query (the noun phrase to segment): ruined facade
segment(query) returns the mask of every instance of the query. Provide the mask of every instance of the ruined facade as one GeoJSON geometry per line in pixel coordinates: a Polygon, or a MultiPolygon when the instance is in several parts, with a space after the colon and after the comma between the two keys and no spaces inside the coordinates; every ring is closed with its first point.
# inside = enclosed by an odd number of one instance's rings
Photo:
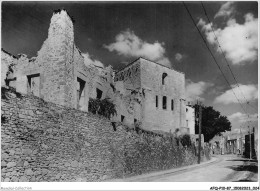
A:
{"type": "Polygon", "coordinates": [[[140,58],[114,74],[114,72],[111,66],[105,68],[96,66],[92,63],[88,63],[84,58],[80,51],[76,46],[74,40],[74,32],[72,20],[65,10],[54,12],[48,32],[48,37],[43,44],[36,57],[30,59],[25,55],[13,56],[2,50],[2,85],[8,85],[14,87],[19,92],[27,94],[32,94],[53,103],[85,111],[88,111],[88,106],[89,98],[97,98],[101,99],[108,98],[116,105],[117,115],[111,120],[120,121],[131,127],[136,127],[137,125],[144,130],[154,131],[173,132],[186,126],[185,91],[185,78],[184,74],[154,62],[140,58]]]}
{"type": "Polygon", "coordinates": [[[154,62],[141,58],[140,58],[135,61],[116,73],[115,76],[115,81],[116,85],[121,84],[122,91],[125,97],[132,97],[128,100],[125,100],[126,104],[118,105],[118,120],[133,124],[137,121],[141,121],[141,125],[142,129],[157,131],[172,132],[181,127],[185,127],[185,104],[184,100],[185,94],[185,79],[184,74],[154,62]]]}
{"type": "Polygon", "coordinates": [[[103,68],[99,68],[91,63],[85,63],[84,57],[76,46],[74,40],[73,22],[66,11],[62,10],[53,14],[48,32],[48,37],[43,44],[36,57],[28,59],[26,55],[19,55],[18,58],[10,55],[6,52],[2,50],[2,86],[6,80],[12,82],[8,84],[15,88],[19,92],[27,94],[27,93],[31,93],[47,101],[73,108],[77,108],[84,111],[88,111],[88,103],[89,97],[97,98],[97,91],[102,92],[100,98],[104,98],[111,88],[109,84],[113,81],[112,77],[113,71],[111,67],[103,68]],[[7,72],[9,67],[12,71],[7,72]]]}

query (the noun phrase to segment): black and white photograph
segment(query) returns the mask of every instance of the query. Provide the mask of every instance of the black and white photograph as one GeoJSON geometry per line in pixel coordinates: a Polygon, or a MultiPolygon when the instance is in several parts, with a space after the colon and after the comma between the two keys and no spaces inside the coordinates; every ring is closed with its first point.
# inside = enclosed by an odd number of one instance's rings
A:
{"type": "Polygon", "coordinates": [[[1,1],[1,190],[109,190],[113,189],[134,190],[259,190],[258,165],[258,26],[258,1],[15,1],[1,1]]]}

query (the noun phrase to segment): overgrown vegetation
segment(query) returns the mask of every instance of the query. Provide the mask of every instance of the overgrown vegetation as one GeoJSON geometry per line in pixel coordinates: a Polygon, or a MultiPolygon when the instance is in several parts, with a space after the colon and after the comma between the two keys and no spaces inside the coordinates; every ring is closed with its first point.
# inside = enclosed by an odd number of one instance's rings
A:
{"type": "Polygon", "coordinates": [[[8,87],[1,87],[1,99],[8,99],[8,93],[14,93],[15,94],[17,98],[21,98],[23,96],[18,92],[16,92],[15,88],[11,87],[6,88],[8,87]]]}
{"type": "MultiPolygon", "coordinates": [[[[231,124],[227,117],[222,115],[221,115],[219,111],[214,110],[212,106],[206,107],[208,106],[202,106],[202,117],[201,132],[204,136],[204,140],[205,142],[209,142],[215,135],[221,135],[222,132],[229,131],[231,130],[231,124]]],[[[196,104],[194,107],[196,116],[198,116],[199,106],[196,104]]],[[[196,123],[195,126],[195,132],[197,135],[198,131],[198,123],[196,123]]]]}
{"type": "Polygon", "coordinates": [[[191,146],[191,142],[190,135],[188,134],[186,134],[182,136],[181,135],[180,140],[181,144],[184,146],[190,147],[191,146]]]}
{"type": "MultiPolygon", "coordinates": [[[[178,139],[174,139],[175,135],[169,136],[154,136],[150,134],[144,133],[139,132],[139,136],[135,131],[135,128],[129,131],[129,136],[123,139],[120,147],[122,149],[115,148],[111,146],[110,151],[113,155],[111,161],[114,161],[110,164],[115,168],[120,168],[114,166],[123,166],[124,170],[123,172],[118,172],[117,177],[136,175],[145,173],[150,172],[154,170],[163,170],[178,167],[185,165],[189,165],[193,164],[197,162],[197,157],[195,157],[195,147],[190,144],[190,146],[184,148],[181,144],[177,144],[178,139]],[[135,146],[131,147],[126,146],[130,143],[135,146]]],[[[188,139],[186,135],[184,139],[188,139]]]]}
{"type": "Polygon", "coordinates": [[[98,99],[96,99],[90,98],[89,103],[89,111],[95,114],[98,114],[104,116],[109,119],[116,114],[116,112],[115,105],[110,101],[107,98],[102,100],[98,99]]]}

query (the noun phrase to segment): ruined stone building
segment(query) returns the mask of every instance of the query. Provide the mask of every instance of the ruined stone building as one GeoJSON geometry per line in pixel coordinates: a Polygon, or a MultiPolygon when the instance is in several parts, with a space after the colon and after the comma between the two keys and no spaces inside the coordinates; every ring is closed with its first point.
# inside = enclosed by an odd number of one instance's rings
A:
{"type": "Polygon", "coordinates": [[[88,111],[88,101],[90,97],[95,97],[104,98],[109,94],[110,84],[113,79],[113,71],[111,67],[104,68],[100,68],[90,63],[86,63],[80,51],[75,45],[74,38],[73,23],[66,11],[60,11],[53,14],[48,32],[48,37],[43,44],[36,57],[28,59],[26,55],[18,55],[18,57],[13,56],[2,50],[2,72],[2,86],[5,81],[19,92],[24,93],[31,93],[47,101],[66,106],[79,109],[84,111],[88,111]]]}
{"type": "Polygon", "coordinates": [[[142,128],[147,130],[172,132],[176,129],[185,125],[185,104],[184,100],[185,96],[185,79],[184,74],[154,62],[147,60],[143,58],[139,58],[115,74],[115,80],[116,87],[121,87],[123,96],[130,98],[127,100],[122,100],[126,103],[117,104],[119,113],[118,120],[125,121],[126,124],[133,124],[137,121],[140,121],[142,128]]]}
{"type": "Polygon", "coordinates": [[[86,61],[80,51],[76,46],[74,40],[74,32],[72,20],[65,10],[54,12],[48,32],[48,37],[43,44],[36,57],[30,59],[25,55],[13,56],[2,49],[1,62],[2,86],[7,85],[15,88],[18,92],[35,95],[47,101],[66,106],[79,109],[84,111],[88,111],[88,106],[89,98],[97,98],[101,99],[108,98],[116,105],[117,115],[111,120],[120,121],[133,127],[138,123],[142,129],[153,131],[173,132],[177,129],[186,126],[185,89],[185,75],[167,67],[143,58],[139,58],[119,71],[115,72],[115,77],[111,66],[105,67],[99,67],[86,61]]]}

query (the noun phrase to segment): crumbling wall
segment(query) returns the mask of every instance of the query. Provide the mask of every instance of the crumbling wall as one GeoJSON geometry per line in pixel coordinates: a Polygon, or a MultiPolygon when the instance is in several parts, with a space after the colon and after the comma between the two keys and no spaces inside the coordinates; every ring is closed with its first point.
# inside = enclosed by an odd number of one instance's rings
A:
{"type": "MultiPolygon", "coordinates": [[[[16,63],[14,67],[14,75],[16,78],[15,83],[15,87],[18,92],[25,93],[30,93],[28,83],[28,76],[33,75],[38,75],[40,83],[39,86],[39,97],[43,98],[44,100],[63,105],[70,107],[74,107],[74,102],[75,97],[73,89],[74,85],[73,80],[74,80],[73,69],[73,53],[74,39],[73,26],[72,22],[66,11],[62,11],[56,12],[51,19],[50,26],[48,32],[48,38],[44,42],[41,48],[37,53],[37,57],[29,59],[23,54],[19,55],[16,63]]],[[[5,61],[2,57],[2,63],[5,63],[5,61]]]]}
{"type": "Polygon", "coordinates": [[[137,90],[141,88],[141,78],[140,61],[139,59],[135,61],[128,66],[123,69],[119,71],[115,74],[115,79],[114,77],[115,82],[119,81],[123,81],[124,85],[126,89],[135,90],[137,90]]]}
{"type": "Polygon", "coordinates": [[[6,79],[9,78],[10,80],[14,79],[13,72],[14,72],[13,69],[14,71],[14,66],[17,65],[17,58],[13,56],[7,52],[3,50],[1,50],[1,87],[6,85],[6,79]],[[12,74],[12,76],[8,76],[8,72],[10,74],[12,74]]]}
{"type": "MultiPolygon", "coordinates": [[[[111,101],[115,104],[117,113],[113,118],[112,120],[115,121],[121,121],[121,122],[129,127],[134,128],[136,124],[141,122],[142,120],[142,93],[138,91],[134,90],[128,90],[123,87],[116,86],[115,92],[113,96],[112,98],[111,96],[111,101]],[[124,116],[124,120],[122,121],[121,115],[122,116],[124,116]]],[[[119,82],[115,83],[118,84],[118,83],[119,82]]]]}
{"type": "MultiPolygon", "coordinates": [[[[111,98],[115,95],[113,89],[114,85],[113,78],[112,74],[113,70],[111,66],[101,68],[96,66],[92,63],[86,62],[90,60],[85,60],[81,53],[75,45],[74,50],[74,62],[73,60],[74,67],[74,76],[75,78],[74,83],[76,83],[76,78],[78,77],[86,82],[86,87],[85,85],[86,90],[85,92],[87,96],[86,101],[86,106],[88,105],[87,101],[88,103],[89,98],[97,98],[97,88],[102,91],[102,97],[99,99],[111,98]]],[[[73,86],[76,87],[76,85],[73,86]]],[[[76,92],[76,90],[73,91],[76,92]]]]}
{"type": "Polygon", "coordinates": [[[143,101],[143,93],[141,89],[141,78],[140,61],[141,60],[137,59],[123,69],[117,72],[114,79],[115,83],[116,93],[114,96],[114,98],[113,102],[115,103],[117,111],[117,115],[115,119],[117,121],[121,121],[121,116],[125,116],[123,123],[131,127],[135,127],[135,119],[139,124],[142,120],[143,116],[142,117],[143,101]]]}
{"type": "Polygon", "coordinates": [[[73,93],[73,65],[72,61],[73,57],[73,51],[74,39],[73,24],[70,18],[65,11],[61,11],[54,14],[51,20],[50,26],[48,32],[48,37],[39,52],[35,62],[43,66],[42,81],[43,86],[41,90],[44,100],[63,105],[70,107],[74,107],[73,102],[73,96],[75,96],[73,93]]]}
{"type": "Polygon", "coordinates": [[[193,164],[196,159],[193,152],[180,146],[176,146],[174,139],[164,137],[146,132],[140,134],[123,126],[118,126],[114,132],[110,121],[102,117],[70,108],[44,101],[37,97],[30,95],[24,95],[2,88],[2,96],[1,109],[2,113],[1,136],[1,180],[6,182],[11,181],[16,182],[39,181],[103,181],[109,179],[120,178],[145,173],[150,171],[167,169],[185,165],[193,164]]]}

